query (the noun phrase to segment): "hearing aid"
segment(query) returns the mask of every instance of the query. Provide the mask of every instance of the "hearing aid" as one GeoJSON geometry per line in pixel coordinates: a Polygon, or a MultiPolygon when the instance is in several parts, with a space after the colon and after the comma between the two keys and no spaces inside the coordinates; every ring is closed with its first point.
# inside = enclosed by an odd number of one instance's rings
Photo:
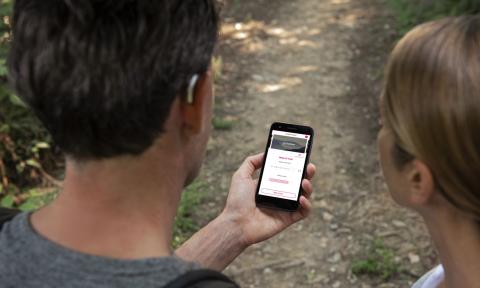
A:
{"type": "Polygon", "coordinates": [[[198,74],[194,74],[196,75],[193,75],[189,83],[187,93],[187,103],[189,104],[193,104],[194,102],[194,95],[197,82],[199,77],[198,74]]]}

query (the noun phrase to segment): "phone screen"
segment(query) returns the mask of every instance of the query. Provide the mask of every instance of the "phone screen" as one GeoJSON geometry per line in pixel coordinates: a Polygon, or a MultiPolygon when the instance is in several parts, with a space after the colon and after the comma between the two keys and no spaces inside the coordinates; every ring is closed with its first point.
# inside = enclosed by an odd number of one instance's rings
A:
{"type": "Polygon", "coordinates": [[[308,159],[308,149],[311,139],[311,135],[300,133],[295,133],[271,129],[271,140],[268,147],[260,184],[258,192],[259,195],[277,198],[294,201],[298,200],[305,167],[308,159]]]}

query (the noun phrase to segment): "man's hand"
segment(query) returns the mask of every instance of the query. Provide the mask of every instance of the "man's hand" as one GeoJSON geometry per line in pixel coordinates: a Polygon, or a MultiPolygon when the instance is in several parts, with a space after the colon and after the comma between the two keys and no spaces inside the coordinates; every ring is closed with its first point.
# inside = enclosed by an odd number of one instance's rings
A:
{"type": "Polygon", "coordinates": [[[310,196],[314,190],[310,181],[313,177],[315,173],[315,167],[312,163],[307,166],[307,177],[302,182],[302,187],[303,193],[300,199],[300,209],[294,212],[281,211],[257,207],[255,201],[255,194],[258,183],[258,179],[254,179],[255,171],[261,168],[264,156],[263,153],[254,156],[248,157],[232,177],[232,181],[225,209],[219,217],[223,217],[235,223],[237,227],[241,229],[241,235],[244,246],[248,246],[263,241],[279,233],[292,224],[307,217],[311,210],[310,196]]]}
{"type": "Polygon", "coordinates": [[[255,171],[259,169],[263,161],[263,154],[248,157],[233,176],[230,190],[225,208],[221,214],[194,235],[175,251],[176,255],[185,260],[196,262],[206,268],[222,270],[250,245],[267,239],[277,234],[292,224],[306,217],[311,209],[310,197],[313,189],[310,181],[315,173],[315,165],[309,164],[307,168],[307,178],[302,181],[303,194],[300,199],[300,209],[295,212],[287,212],[258,208],[255,203],[255,194],[258,180],[253,178],[255,171]]]}

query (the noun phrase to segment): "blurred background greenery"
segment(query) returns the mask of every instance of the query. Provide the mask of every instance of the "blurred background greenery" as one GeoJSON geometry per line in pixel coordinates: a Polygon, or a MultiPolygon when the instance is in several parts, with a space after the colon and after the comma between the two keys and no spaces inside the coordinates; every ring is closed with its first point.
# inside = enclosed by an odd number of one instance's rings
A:
{"type": "Polygon", "coordinates": [[[398,31],[400,35],[404,34],[414,26],[423,22],[449,16],[456,16],[466,14],[476,14],[480,12],[480,0],[388,0],[389,3],[396,17],[398,24],[398,31]]]}
{"type": "Polygon", "coordinates": [[[45,171],[49,170],[53,171],[62,163],[60,153],[54,153],[49,135],[38,121],[24,104],[9,88],[7,84],[7,75],[6,60],[10,41],[12,36],[10,31],[12,0],[2,0],[0,6],[0,181],[0,205],[8,207],[16,207],[25,210],[33,209],[50,200],[58,182],[45,171]]]}

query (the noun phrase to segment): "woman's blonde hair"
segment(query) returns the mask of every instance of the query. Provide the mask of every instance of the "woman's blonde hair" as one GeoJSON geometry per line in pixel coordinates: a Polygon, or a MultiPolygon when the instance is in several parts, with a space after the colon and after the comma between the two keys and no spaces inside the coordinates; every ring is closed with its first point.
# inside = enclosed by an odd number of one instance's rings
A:
{"type": "Polygon", "coordinates": [[[441,192],[448,201],[477,220],[480,220],[480,16],[464,16],[456,18],[449,18],[420,25],[407,34],[396,46],[390,57],[386,72],[386,79],[382,99],[385,125],[393,132],[396,143],[393,153],[399,167],[415,158],[421,160],[430,168],[435,180],[437,190],[441,192]]]}

